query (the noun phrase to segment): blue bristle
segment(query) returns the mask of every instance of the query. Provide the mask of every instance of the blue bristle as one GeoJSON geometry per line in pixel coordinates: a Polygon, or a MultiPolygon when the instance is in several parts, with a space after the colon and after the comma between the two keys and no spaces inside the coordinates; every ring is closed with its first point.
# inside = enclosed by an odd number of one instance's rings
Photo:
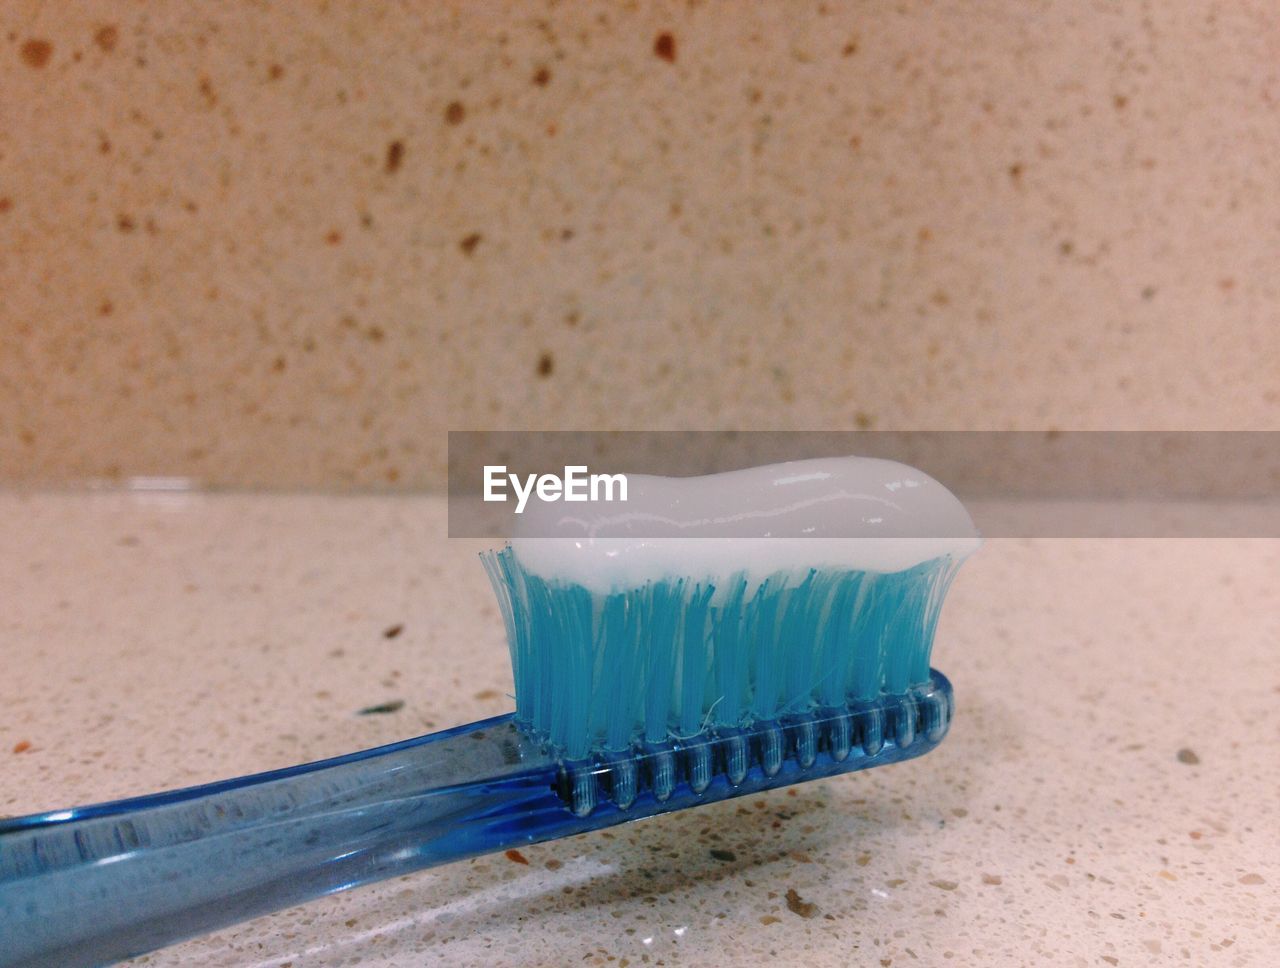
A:
{"type": "Polygon", "coordinates": [[[726,601],[714,610],[711,652],[714,660],[713,690],[719,701],[714,713],[718,722],[740,724],[749,697],[748,686],[748,664],[750,653],[747,640],[751,631],[748,620],[744,614],[744,596],[747,586],[746,576],[738,576],[731,580],[726,601]]]}
{"type": "Polygon", "coordinates": [[[786,576],[773,576],[760,584],[752,598],[750,609],[753,626],[748,633],[752,646],[751,655],[752,681],[751,714],[754,721],[767,721],[776,716],[781,688],[781,673],[785,645],[781,639],[778,626],[779,605],[786,591],[786,576]]]}
{"type": "Polygon", "coordinates": [[[835,706],[846,703],[850,662],[853,652],[848,643],[849,630],[853,627],[852,613],[865,577],[863,573],[851,572],[846,579],[836,582],[827,613],[819,629],[819,665],[823,672],[823,676],[817,687],[817,697],[820,705],[835,706]]]}
{"type": "MultiPolygon", "coordinates": [[[[670,680],[676,651],[676,635],[684,598],[684,583],[682,579],[651,583],[644,591],[642,627],[643,642],[641,647],[648,659],[644,672],[644,683],[670,680]]],[[[665,742],[669,734],[669,716],[672,705],[673,693],[672,688],[645,688],[644,693],[644,741],[651,743],[665,742]]]]}
{"type": "MultiPolygon", "coordinates": [[[[708,645],[706,629],[708,604],[715,590],[713,585],[694,585],[692,594],[683,603],[684,617],[681,623],[680,654],[677,667],[678,675],[675,694],[678,711],[676,734],[682,737],[694,736],[705,728],[704,720],[707,710],[704,704],[707,684],[708,662],[708,645]]],[[[661,679],[655,679],[648,687],[662,688],[661,679]]]]}
{"type": "Polygon", "coordinates": [[[580,585],[542,578],[525,570],[510,547],[482,555],[502,610],[512,657],[518,722],[571,760],[603,751],[621,752],[640,740],[650,745],[775,721],[786,722],[799,743],[808,742],[805,722],[814,712],[899,694],[928,681],[930,652],[942,601],[959,565],[947,556],[893,574],[827,569],[798,574],[777,573],[757,583],[741,572],[718,586],[694,576],[655,579],[640,587],[599,595],[580,585]]]}
{"type": "Polygon", "coordinates": [[[889,610],[888,598],[896,582],[897,577],[878,574],[865,574],[859,591],[858,600],[852,612],[850,635],[860,646],[851,653],[847,686],[850,697],[855,700],[869,700],[880,694],[882,681],[882,642],[889,610]]]}
{"type": "Polygon", "coordinates": [[[818,628],[828,576],[815,570],[810,570],[802,582],[786,595],[780,645],[783,651],[783,690],[778,712],[793,713],[803,711],[808,705],[808,694],[815,682],[814,659],[816,651],[815,634],[818,628]]]}
{"type": "Polygon", "coordinates": [[[642,589],[611,594],[605,597],[597,634],[596,658],[599,663],[592,680],[599,685],[592,697],[591,736],[604,738],[603,747],[607,750],[619,751],[627,749],[633,740],[639,722],[638,707],[643,697],[643,691],[636,688],[636,684],[644,681],[643,657],[639,633],[644,593],[642,589]]]}
{"type": "Polygon", "coordinates": [[[501,589],[497,597],[507,633],[516,691],[517,718],[527,726],[540,715],[540,710],[536,704],[536,686],[543,677],[534,672],[532,665],[538,658],[530,649],[530,627],[523,614],[517,615],[517,610],[524,597],[522,572],[514,567],[512,554],[482,554],[483,564],[494,588],[501,589]]]}

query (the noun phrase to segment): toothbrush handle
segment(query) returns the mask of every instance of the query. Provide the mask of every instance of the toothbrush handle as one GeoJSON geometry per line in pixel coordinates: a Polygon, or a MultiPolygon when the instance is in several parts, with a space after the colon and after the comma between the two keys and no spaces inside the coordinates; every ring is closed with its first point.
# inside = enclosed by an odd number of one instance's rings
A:
{"type": "Polygon", "coordinates": [[[556,793],[557,763],[521,737],[508,715],[350,756],[169,793],[0,822],[0,965],[95,965],[114,961],[346,888],[446,862],[563,835],[574,818],[556,793]]]}
{"type": "Polygon", "coordinates": [[[508,715],[348,756],[174,792],[0,821],[0,966],[45,965],[70,968],[114,961],[346,888],[482,853],[549,840],[732,797],[910,759],[937,747],[948,730],[954,708],[951,685],[934,669],[929,680],[905,692],[731,730],[562,763],[523,736],[508,715]]]}

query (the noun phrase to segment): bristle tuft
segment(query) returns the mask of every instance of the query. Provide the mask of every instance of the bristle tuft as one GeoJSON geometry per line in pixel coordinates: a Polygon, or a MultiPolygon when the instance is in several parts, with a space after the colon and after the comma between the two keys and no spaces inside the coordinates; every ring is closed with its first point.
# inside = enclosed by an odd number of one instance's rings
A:
{"type": "Polygon", "coordinates": [[[740,573],[719,586],[691,578],[667,578],[600,596],[577,584],[547,580],[524,569],[510,547],[482,556],[502,609],[514,669],[517,721],[569,759],[579,759],[598,751],[624,751],[638,741],[650,744],[807,715],[815,710],[868,702],[881,696],[902,694],[929,679],[929,657],[942,601],[959,564],[946,556],[894,574],[816,569],[801,575],[778,573],[756,583],[740,573]]]}

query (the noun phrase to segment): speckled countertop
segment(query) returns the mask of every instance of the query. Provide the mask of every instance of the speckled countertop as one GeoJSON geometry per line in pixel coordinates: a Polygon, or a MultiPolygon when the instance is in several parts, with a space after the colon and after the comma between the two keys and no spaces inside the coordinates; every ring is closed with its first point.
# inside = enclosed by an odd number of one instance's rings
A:
{"type": "Polygon", "coordinates": [[[7,0],[0,20],[0,479],[31,484],[163,472],[259,487],[443,486],[447,428],[1067,429],[1280,428],[1280,327],[1276,264],[1280,243],[1280,33],[1274,1],[1083,3],[1078,0],[864,3],[798,0],[586,4],[549,1],[221,3],[7,0]]]}
{"type": "MultiPolygon", "coordinates": [[[[1280,541],[1161,540],[994,540],[962,572],[943,617],[935,661],[953,679],[960,709],[950,738],[926,759],[681,813],[592,835],[435,869],[310,904],[139,959],[149,965],[692,964],[802,962],[813,965],[1153,964],[1271,965],[1280,936],[1280,633],[1280,541]]],[[[447,541],[441,498],[202,495],[0,494],[0,639],[0,812],[11,814],[175,786],[326,756],[505,711],[510,682],[499,618],[471,542],[447,541]],[[361,708],[399,701],[394,713],[359,716],[361,708]]]]}

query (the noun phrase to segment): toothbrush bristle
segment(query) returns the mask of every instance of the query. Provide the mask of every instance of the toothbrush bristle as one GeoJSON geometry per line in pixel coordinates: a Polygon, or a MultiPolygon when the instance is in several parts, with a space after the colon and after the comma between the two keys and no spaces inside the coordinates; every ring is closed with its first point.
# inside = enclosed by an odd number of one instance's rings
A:
{"type": "Polygon", "coordinates": [[[776,573],[758,582],[743,572],[718,585],[692,577],[655,578],[641,587],[598,594],[578,584],[547,580],[523,568],[510,547],[482,555],[504,615],[514,672],[517,721],[568,760],[742,729],[754,729],[799,717],[904,695],[930,681],[929,658],[942,601],[960,563],[947,555],[896,573],[817,569],[801,574],[776,573]]]}

